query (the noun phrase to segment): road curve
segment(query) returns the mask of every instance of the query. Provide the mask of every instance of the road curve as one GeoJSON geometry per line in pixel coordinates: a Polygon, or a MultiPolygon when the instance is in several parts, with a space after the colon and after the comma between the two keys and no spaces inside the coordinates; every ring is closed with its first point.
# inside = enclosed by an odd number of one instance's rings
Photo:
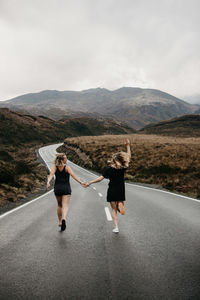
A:
{"type": "MultiPolygon", "coordinates": [[[[200,254],[200,202],[197,200],[131,184],[126,184],[126,216],[119,216],[120,234],[112,233],[113,224],[110,220],[109,208],[105,200],[108,180],[105,180],[86,189],[83,188],[71,178],[72,194],[66,232],[59,232],[56,211],[56,201],[52,191],[20,207],[0,216],[0,299],[123,299],[200,299],[200,254]]],[[[58,144],[40,148],[40,154],[50,169],[51,168],[58,144]]],[[[69,162],[73,170],[82,180],[87,181],[96,176],[73,163],[69,162]]]]}

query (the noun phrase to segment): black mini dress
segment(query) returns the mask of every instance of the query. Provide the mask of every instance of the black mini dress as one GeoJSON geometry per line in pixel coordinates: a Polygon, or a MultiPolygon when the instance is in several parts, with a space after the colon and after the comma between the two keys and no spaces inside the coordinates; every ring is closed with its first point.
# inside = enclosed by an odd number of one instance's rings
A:
{"type": "Polygon", "coordinates": [[[65,165],[62,171],[60,171],[57,166],[56,169],[55,176],[56,178],[54,188],[54,194],[57,196],[67,195],[71,195],[71,190],[70,181],[69,183],[70,174],[65,170],[66,166],[65,165]]]}
{"type": "Polygon", "coordinates": [[[125,191],[124,174],[126,170],[126,168],[118,169],[111,167],[107,167],[103,170],[102,175],[103,177],[109,179],[109,184],[107,192],[107,202],[114,202],[121,201],[125,201],[125,191]]]}

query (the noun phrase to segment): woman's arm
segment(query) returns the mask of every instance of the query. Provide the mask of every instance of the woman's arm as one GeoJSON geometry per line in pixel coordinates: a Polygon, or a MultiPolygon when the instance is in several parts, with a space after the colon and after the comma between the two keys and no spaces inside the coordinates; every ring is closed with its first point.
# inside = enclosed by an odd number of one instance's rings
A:
{"type": "Polygon", "coordinates": [[[48,178],[47,185],[47,190],[50,186],[50,182],[54,176],[56,171],[56,166],[54,165],[51,170],[50,174],[48,178]]]}
{"type": "Polygon", "coordinates": [[[69,174],[74,178],[72,179],[75,179],[78,183],[83,184],[83,183],[73,172],[70,166],[67,166],[66,169],[69,174]]]}
{"type": "Polygon", "coordinates": [[[88,186],[94,183],[96,183],[101,181],[105,178],[102,176],[99,177],[87,183],[86,186],[88,186]]]}
{"type": "Polygon", "coordinates": [[[131,158],[131,153],[130,144],[130,140],[128,139],[126,139],[126,144],[127,152],[130,158],[131,158]]]}

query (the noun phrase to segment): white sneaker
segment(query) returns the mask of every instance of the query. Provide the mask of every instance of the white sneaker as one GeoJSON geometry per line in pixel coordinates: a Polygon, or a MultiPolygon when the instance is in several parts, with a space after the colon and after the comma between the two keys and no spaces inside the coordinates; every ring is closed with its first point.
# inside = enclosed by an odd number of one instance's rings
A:
{"type": "Polygon", "coordinates": [[[114,233],[119,233],[119,228],[117,227],[112,230],[114,233]]]}

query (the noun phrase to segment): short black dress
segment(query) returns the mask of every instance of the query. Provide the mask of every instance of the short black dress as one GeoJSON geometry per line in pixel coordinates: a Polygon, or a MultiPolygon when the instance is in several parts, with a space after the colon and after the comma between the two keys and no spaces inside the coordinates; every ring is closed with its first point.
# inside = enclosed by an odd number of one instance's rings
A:
{"type": "Polygon", "coordinates": [[[126,170],[126,168],[118,169],[111,167],[107,167],[103,170],[102,175],[103,177],[109,179],[109,186],[107,192],[107,202],[114,202],[121,201],[125,201],[125,191],[124,174],[126,170]]]}
{"type": "Polygon", "coordinates": [[[66,166],[65,165],[62,171],[60,171],[57,166],[56,169],[55,176],[56,178],[54,188],[54,194],[57,196],[67,195],[71,195],[71,189],[69,180],[70,176],[70,174],[65,170],[66,166]]]}

